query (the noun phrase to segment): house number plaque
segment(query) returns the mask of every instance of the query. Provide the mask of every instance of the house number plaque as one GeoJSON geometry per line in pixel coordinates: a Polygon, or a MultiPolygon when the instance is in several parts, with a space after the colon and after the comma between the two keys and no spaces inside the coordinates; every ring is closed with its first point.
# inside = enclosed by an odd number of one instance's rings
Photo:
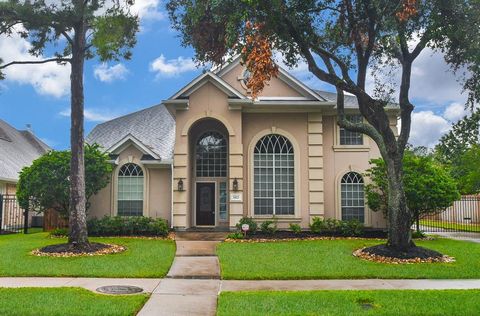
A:
{"type": "Polygon", "coordinates": [[[233,202],[241,202],[243,200],[242,197],[242,193],[231,193],[230,196],[230,201],[233,202]]]}

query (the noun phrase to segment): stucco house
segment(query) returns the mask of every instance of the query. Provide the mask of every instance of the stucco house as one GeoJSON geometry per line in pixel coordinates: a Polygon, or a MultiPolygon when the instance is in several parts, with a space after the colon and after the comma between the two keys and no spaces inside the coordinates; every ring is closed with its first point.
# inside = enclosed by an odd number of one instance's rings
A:
{"type": "MultiPolygon", "coordinates": [[[[361,220],[368,227],[385,227],[383,214],[371,212],[365,205],[363,175],[371,158],[379,157],[379,152],[374,142],[366,136],[339,128],[336,122],[336,94],[313,90],[295,78],[284,69],[280,69],[279,76],[273,79],[257,99],[253,101],[245,84],[248,74],[238,58],[229,64],[202,74],[161,104],[100,124],[93,129],[87,138],[87,142],[100,144],[110,155],[115,167],[110,184],[90,200],[89,217],[100,217],[110,215],[163,217],[176,229],[186,229],[198,227],[233,228],[243,216],[250,216],[261,222],[274,216],[281,227],[288,227],[288,223],[297,223],[306,228],[313,217],[361,220]]],[[[360,119],[356,97],[346,96],[346,110],[352,120],[360,119]]],[[[393,105],[387,108],[391,121],[391,128],[396,132],[398,109],[393,105]]]]}

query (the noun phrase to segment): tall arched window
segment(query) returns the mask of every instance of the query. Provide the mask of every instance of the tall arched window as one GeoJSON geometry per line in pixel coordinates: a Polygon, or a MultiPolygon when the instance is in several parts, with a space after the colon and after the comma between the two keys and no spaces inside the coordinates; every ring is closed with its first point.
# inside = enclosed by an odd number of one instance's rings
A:
{"type": "Polygon", "coordinates": [[[227,173],[227,143],[225,137],[221,134],[215,131],[210,131],[201,135],[196,144],[196,177],[226,177],[227,173]]]}
{"type": "Polygon", "coordinates": [[[136,164],[132,163],[128,163],[120,167],[118,181],[118,199],[117,214],[120,216],[143,216],[144,178],[143,170],[136,164]]]}
{"type": "Polygon", "coordinates": [[[261,138],[257,143],[254,149],[254,215],[293,215],[295,202],[294,177],[294,152],[292,144],[286,137],[276,134],[270,134],[261,138]]]}
{"type": "Polygon", "coordinates": [[[341,200],[342,220],[351,220],[355,219],[363,223],[365,219],[365,212],[364,189],[364,182],[362,177],[359,173],[353,172],[348,172],[342,177],[341,184],[341,200]]]}

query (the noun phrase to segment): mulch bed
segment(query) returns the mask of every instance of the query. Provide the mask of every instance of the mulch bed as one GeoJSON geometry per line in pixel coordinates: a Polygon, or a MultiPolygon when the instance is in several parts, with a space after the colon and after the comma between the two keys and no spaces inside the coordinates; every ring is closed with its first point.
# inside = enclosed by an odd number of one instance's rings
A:
{"type": "Polygon", "coordinates": [[[433,250],[417,246],[413,247],[407,252],[402,252],[396,251],[388,247],[384,244],[360,249],[353,252],[353,255],[360,258],[371,261],[383,263],[401,264],[424,263],[432,263],[436,262],[445,263],[450,263],[456,260],[452,257],[445,255],[433,250]]]}
{"type": "Polygon", "coordinates": [[[38,256],[65,257],[92,256],[96,256],[103,255],[120,253],[126,250],[126,247],[119,245],[98,243],[92,242],[88,249],[80,249],[73,247],[69,244],[61,244],[51,245],[38,249],[32,251],[31,254],[38,256]]]}

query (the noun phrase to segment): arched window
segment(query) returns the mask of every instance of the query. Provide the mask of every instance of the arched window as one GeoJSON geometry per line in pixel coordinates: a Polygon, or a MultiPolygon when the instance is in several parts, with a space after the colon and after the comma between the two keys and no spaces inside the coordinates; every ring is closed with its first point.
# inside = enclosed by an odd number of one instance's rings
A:
{"type": "Polygon", "coordinates": [[[351,220],[355,219],[363,223],[365,219],[365,212],[364,189],[364,182],[362,177],[359,173],[353,172],[348,172],[342,177],[341,184],[341,200],[342,220],[351,220]]]}
{"type": "Polygon", "coordinates": [[[133,163],[128,163],[120,167],[118,181],[118,199],[117,214],[120,216],[143,216],[144,178],[143,170],[137,165],[133,163]]]}
{"type": "Polygon", "coordinates": [[[270,134],[261,138],[257,143],[254,149],[254,215],[294,215],[294,191],[294,152],[292,144],[286,137],[276,134],[270,134]]]}
{"type": "Polygon", "coordinates": [[[221,134],[215,131],[210,131],[201,135],[196,144],[196,177],[226,177],[227,173],[227,143],[225,137],[221,134]]]}

